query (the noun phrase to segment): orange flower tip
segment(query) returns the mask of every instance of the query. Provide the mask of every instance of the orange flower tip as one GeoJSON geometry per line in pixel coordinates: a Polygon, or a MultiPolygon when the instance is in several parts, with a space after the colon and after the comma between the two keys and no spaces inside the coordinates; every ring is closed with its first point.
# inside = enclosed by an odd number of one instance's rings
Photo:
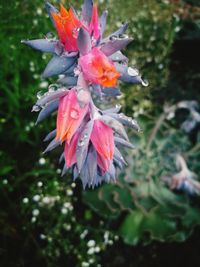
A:
{"type": "Polygon", "coordinates": [[[60,3],[60,13],[62,17],[68,17],[69,15],[69,13],[66,9],[62,3],[60,3]]]}

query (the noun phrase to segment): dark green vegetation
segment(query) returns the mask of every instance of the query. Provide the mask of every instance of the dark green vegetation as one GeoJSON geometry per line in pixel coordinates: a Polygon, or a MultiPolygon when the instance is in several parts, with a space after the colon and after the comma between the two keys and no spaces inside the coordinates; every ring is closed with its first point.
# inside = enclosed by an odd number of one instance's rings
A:
{"type": "MultiPolygon", "coordinates": [[[[115,102],[121,102],[127,114],[135,116],[144,131],[138,137],[130,132],[130,138],[137,147],[134,151],[124,151],[124,155],[129,164],[119,176],[119,182],[115,185],[105,185],[96,190],[83,192],[80,182],[73,184],[70,176],[61,178],[56,152],[49,155],[42,155],[45,145],[42,140],[55,125],[55,117],[51,118],[43,124],[35,126],[36,114],[30,112],[38,91],[46,90],[51,81],[42,81],[40,75],[48,59],[39,53],[21,45],[21,39],[41,37],[52,30],[51,21],[47,18],[42,0],[0,2],[1,27],[0,34],[0,60],[1,64],[0,79],[1,83],[0,90],[0,137],[0,266],[4,267],[43,266],[41,267],[64,266],[85,267],[89,266],[118,267],[125,266],[130,267],[200,266],[199,250],[200,242],[200,205],[198,191],[196,196],[191,196],[184,192],[173,191],[167,186],[171,181],[172,175],[184,167],[182,159],[187,163],[188,168],[200,178],[200,143],[199,122],[192,129],[189,123],[183,124],[188,118],[191,123],[192,118],[187,109],[173,107],[180,101],[195,100],[200,104],[199,84],[200,80],[198,55],[200,44],[199,1],[119,0],[105,1],[99,5],[101,10],[105,8],[109,10],[110,27],[108,32],[117,27],[120,22],[126,20],[130,21],[129,32],[135,39],[126,52],[131,59],[131,64],[138,67],[150,84],[147,88],[123,86],[123,97],[115,102]],[[176,160],[180,163],[176,166],[176,160]]],[[[80,6],[79,1],[75,1],[74,6],[80,6]]]]}

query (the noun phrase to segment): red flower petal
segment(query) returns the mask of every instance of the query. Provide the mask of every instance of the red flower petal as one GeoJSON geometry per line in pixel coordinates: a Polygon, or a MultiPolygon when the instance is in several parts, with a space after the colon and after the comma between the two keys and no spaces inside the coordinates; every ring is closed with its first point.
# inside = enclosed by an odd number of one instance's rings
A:
{"type": "Polygon", "coordinates": [[[76,148],[77,144],[80,134],[81,133],[76,133],[72,138],[69,144],[66,141],[65,144],[64,152],[65,162],[68,168],[72,166],[75,162],[76,164],[76,148]]]}
{"type": "Polygon", "coordinates": [[[67,95],[61,98],[60,97],[59,103],[57,119],[57,134],[56,139],[62,141],[60,142],[66,141],[69,143],[72,137],[82,122],[85,116],[88,111],[88,104],[83,108],[81,108],[77,100],[76,92],[72,89],[67,95]]]}
{"type": "Polygon", "coordinates": [[[91,136],[91,140],[95,148],[100,155],[101,156],[106,159],[108,160],[112,160],[113,159],[114,149],[114,141],[113,130],[105,124],[99,120],[95,120],[94,123],[93,130],[91,136]]]}

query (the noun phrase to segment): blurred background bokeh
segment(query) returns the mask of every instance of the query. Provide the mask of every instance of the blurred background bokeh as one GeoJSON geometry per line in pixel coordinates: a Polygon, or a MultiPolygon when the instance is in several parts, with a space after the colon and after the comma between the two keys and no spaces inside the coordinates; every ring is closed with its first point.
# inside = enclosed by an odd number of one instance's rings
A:
{"type": "MultiPolygon", "coordinates": [[[[35,126],[36,114],[31,112],[38,91],[46,91],[52,80],[41,80],[41,74],[49,57],[20,44],[22,39],[30,39],[41,38],[49,32],[55,33],[47,14],[42,0],[1,0],[0,7],[0,137],[0,267],[13,267],[34,266],[41,267],[67,266],[82,267],[137,267],[200,266],[199,248],[200,244],[200,168],[200,115],[199,111],[200,97],[199,85],[200,81],[199,53],[200,43],[200,4],[198,0],[99,0],[99,10],[109,10],[109,20],[107,32],[111,32],[124,21],[130,21],[129,33],[135,39],[125,52],[129,56],[131,65],[136,66],[149,82],[148,87],[122,85],[123,96],[113,100],[113,104],[121,104],[123,111],[137,119],[142,129],[140,135],[129,132],[130,139],[136,146],[135,150],[123,151],[128,165],[123,171],[118,173],[118,182],[113,185],[104,185],[97,189],[83,191],[80,181],[73,182],[70,174],[61,178],[61,168],[58,162],[59,151],[45,155],[41,154],[46,145],[43,141],[44,136],[55,126],[55,115],[40,125],[35,126]]],[[[72,0],[70,4],[79,9],[82,1],[72,0]]],[[[63,4],[69,5],[68,1],[62,0],[63,4]]],[[[52,0],[51,3],[57,5],[58,1],[52,0]]]]}

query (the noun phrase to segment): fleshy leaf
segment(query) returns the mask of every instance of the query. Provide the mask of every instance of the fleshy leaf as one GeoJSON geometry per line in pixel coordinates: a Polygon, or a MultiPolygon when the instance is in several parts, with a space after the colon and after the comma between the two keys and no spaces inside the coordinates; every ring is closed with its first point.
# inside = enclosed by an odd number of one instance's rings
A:
{"type": "Polygon", "coordinates": [[[45,39],[37,39],[35,40],[25,40],[21,41],[22,43],[27,45],[34,49],[38,50],[42,52],[53,53],[55,52],[56,44],[57,46],[58,41],[56,41],[45,39]]]}
{"type": "Polygon", "coordinates": [[[101,37],[103,35],[106,28],[106,24],[107,20],[108,12],[109,11],[105,10],[100,18],[101,33],[101,37]]]}
{"type": "Polygon", "coordinates": [[[124,64],[115,63],[115,66],[116,68],[120,74],[120,75],[119,79],[124,82],[128,83],[137,84],[142,84],[143,82],[142,78],[141,77],[137,71],[133,71],[133,69],[124,64]]]}
{"type": "Polygon", "coordinates": [[[93,0],[84,0],[84,3],[82,9],[82,15],[83,21],[87,22],[88,24],[88,26],[91,20],[93,7],[93,0]]]}
{"type": "Polygon", "coordinates": [[[108,115],[117,120],[124,125],[137,131],[138,133],[140,130],[140,128],[137,122],[135,121],[137,120],[135,120],[130,117],[128,117],[122,113],[118,114],[114,113],[111,113],[108,115]]]}
{"type": "Polygon", "coordinates": [[[84,55],[88,54],[91,50],[91,40],[90,36],[88,32],[82,28],[80,28],[77,40],[79,50],[82,55],[84,55]]]}
{"type": "Polygon", "coordinates": [[[45,79],[46,78],[57,75],[63,74],[65,72],[75,63],[76,59],[75,57],[67,57],[54,55],[50,61],[49,62],[44,71],[42,75],[45,79]]]}
{"type": "Polygon", "coordinates": [[[45,93],[42,97],[38,99],[35,105],[39,107],[42,107],[51,102],[57,99],[66,95],[66,94],[70,91],[64,88],[61,88],[53,92],[49,92],[45,93]]]}
{"type": "Polygon", "coordinates": [[[52,131],[45,137],[44,142],[48,142],[49,141],[56,137],[56,129],[52,131]]]}
{"type": "Polygon", "coordinates": [[[117,52],[118,51],[124,49],[133,39],[126,37],[128,38],[118,38],[110,40],[104,44],[102,45],[101,50],[106,56],[110,56],[117,52]]]}
{"type": "Polygon", "coordinates": [[[128,137],[124,128],[122,124],[115,119],[107,115],[102,115],[104,116],[101,116],[100,120],[101,120],[107,125],[112,128],[112,129],[126,140],[128,141],[128,137]]]}
{"type": "Polygon", "coordinates": [[[49,116],[50,116],[52,112],[56,111],[58,107],[58,100],[56,100],[51,102],[41,110],[38,116],[36,123],[37,124],[44,120],[45,119],[49,116]]]}
{"type": "Polygon", "coordinates": [[[78,143],[76,150],[77,165],[79,172],[82,168],[84,163],[87,156],[89,143],[92,130],[93,130],[94,121],[92,119],[91,121],[87,123],[79,138],[78,143]]]}
{"type": "Polygon", "coordinates": [[[47,154],[46,153],[51,151],[57,147],[60,146],[60,142],[55,139],[53,139],[47,147],[43,153],[43,154],[47,154]]]}
{"type": "Polygon", "coordinates": [[[77,83],[77,77],[69,76],[65,76],[65,77],[58,80],[58,84],[59,83],[66,86],[70,87],[74,87],[77,83]]]}
{"type": "Polygon", "coordinates": [[[46,0],[45,4],[47,11],[54,26],[55,27],[56,27],[54,21],[52,17],[52,12],[55,13],[59,13],[59,11],[52,5],[47,1],[46,0]]]}
{"type": "Polygon", "coordinates": [[[122,145],[132,149],[136,148],[131,144],[131,143],[126,141],[123,139],[119,137],[116,137],[115,135],[114,140],[115,142],[122,145]]]}

